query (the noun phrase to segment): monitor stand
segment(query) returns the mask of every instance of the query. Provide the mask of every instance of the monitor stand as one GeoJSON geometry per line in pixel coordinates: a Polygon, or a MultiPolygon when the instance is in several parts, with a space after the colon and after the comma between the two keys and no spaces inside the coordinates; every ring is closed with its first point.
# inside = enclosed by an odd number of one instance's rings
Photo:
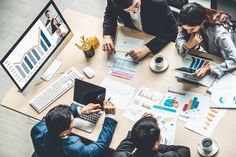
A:
{"type": "Polygon", "coordinates": [[[52,63],[44,73],[42,77],[40,78],[46,81],[49,81],[56,72],[60,67],[62,64],[60,61],[56,60],[55,59],[52,63]]]}

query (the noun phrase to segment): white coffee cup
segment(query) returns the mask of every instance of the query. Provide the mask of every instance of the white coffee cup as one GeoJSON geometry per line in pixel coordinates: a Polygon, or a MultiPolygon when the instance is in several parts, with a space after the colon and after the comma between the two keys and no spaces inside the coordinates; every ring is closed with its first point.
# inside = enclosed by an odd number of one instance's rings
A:
{"type": "Polygon", "coordinates": [[[158,55],[154,60],[155,67],[158,69],[159,69],[163,68],[164,64],[164,59],[162,55],[158,55]]]}
{"type": "Polygon", "coordinates": [[[202,143],[199,143],[200,148],[205,152],[208,153],[212,151],[213,140],[210,138],[205,138],[200,142],[202,143]]]}

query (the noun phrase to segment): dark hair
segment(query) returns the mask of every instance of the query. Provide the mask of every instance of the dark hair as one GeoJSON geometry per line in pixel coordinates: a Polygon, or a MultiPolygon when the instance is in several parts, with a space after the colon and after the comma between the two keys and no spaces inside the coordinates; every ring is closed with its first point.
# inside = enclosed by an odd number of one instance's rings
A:
{"type": "Polygon", "coordinates": [[[52,18],[51,23],[52,34],[58,29],[59,25],[59,24],[56,18],[52,18]],[[55,20],[57,23],[55,26],[53,22],[55,20]]]}
{"type": "Polygon", "coordinates": [[[201,5],[197,3],[193,2],[194,3],[189,3],[183,6],[180,12],[179,16],[178,25],[184,25],[195,26],[199,25],[203,23],[205,27],[207,27],[217,25],[222,25],[227,29],[228,29],[232,28],[232,24],[230,24],[229,20],[231,19],[231,15],[225,12],[220,11],[206,8],[201,5]]]}
{"type": "Polygon", "coordinates": [[[159,140],[160,136],[160,130],[158,126],[156,118],[150,117],[144,117],[142,118],[134,124],[134,125],[131,132],[131,139],[135,147],[140,150],[151,150],[156,141],[159,140]]]}
{"type": "Polygon", "coordinates": [[[45,15],[49,12],[51,11],[47,10],[45,11],[45,15]]]}
{"type": "Polygon", "coordinates": [[[71,118],[71,111],[69,106],[65,105],[58,105],[50,110],[47,114],[45,118],[46,120],[46,124],[48,131],[49,134],[53,136],[59,136],[60,133],[70,128],[71,118]]]}
{"type": "Polygon", "coordinates": [[[113,4],[118,8],[123,9],[129,8],[131,6],[133,2],[133,0],[112,0],[113,4]]]}

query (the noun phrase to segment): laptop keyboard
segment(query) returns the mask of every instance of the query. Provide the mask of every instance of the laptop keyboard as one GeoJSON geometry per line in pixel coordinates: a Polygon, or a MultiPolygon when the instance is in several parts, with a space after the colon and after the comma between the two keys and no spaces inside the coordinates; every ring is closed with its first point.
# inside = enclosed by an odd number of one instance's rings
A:
{"type": "Polygon", "coordinates": [[[95,113],[87,115],[81,115],[80,118],[82,119],[90,122],[96,124],[102,113],[103,112],[98,112],[100,113],[95,113]]]}
{"type": "MultiPolygon", "coordinates": [[[[87,114],[89,115],[81,114],[79,118],[80,118],[86,121],[90,122],[94,124],[96,124],[98,120],[102,114],[102,112],[95,112],[97,113],[87,114]]],[[[82,108],[83,107],[79,105],[78,107],[82,108]]]]}

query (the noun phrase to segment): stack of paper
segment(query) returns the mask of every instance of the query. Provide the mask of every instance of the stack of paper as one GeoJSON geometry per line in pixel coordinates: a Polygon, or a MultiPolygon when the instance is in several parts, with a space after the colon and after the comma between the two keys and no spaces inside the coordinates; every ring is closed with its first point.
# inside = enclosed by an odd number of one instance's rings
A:
{"type": "MultiPolygon", "coordinates": [[[[215,76],[211,75],[206,75],[205,77],[201,78],[199,78],[192,74],[184,73],[186,72],[176,71],[175,75],[178,80],[185,80],[191,82],[197,83],[205,86],[210,87],[215,80],[215,76]]],[[[210,60],[207,60],[203,58],[198,57],[191,55],[186,55],[184,59],[184,62],[183,67],[185,67],[190,69],[197,70],[204,67],[205,66],[211,62],[210,60]]]]}

